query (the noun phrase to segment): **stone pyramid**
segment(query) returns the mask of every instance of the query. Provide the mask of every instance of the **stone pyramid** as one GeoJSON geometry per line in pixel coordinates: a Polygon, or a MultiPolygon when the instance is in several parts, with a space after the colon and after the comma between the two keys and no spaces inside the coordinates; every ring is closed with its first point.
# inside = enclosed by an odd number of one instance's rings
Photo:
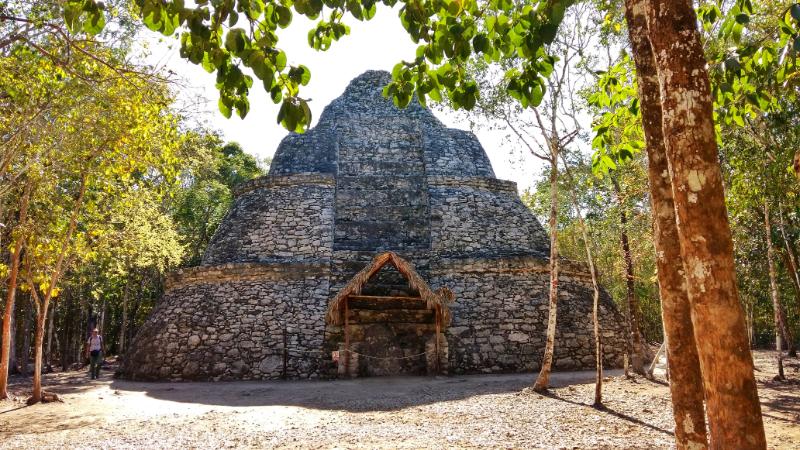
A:
{"type": "MultiPolygon", "coordinates": [[[[543,228],[520,200],[515,183],[497,179],[484,149],[472,133],[446,127],[416,101],[401,111],[381,95],[382,87],[391,80],[389,73],[371,70],[352,80],[344,93],[325,108],[316,127],[303,134],[290,134],[280,142],[268,175],[237,187],[235,201],[210,243],[200,266],[181,270],[168,276],[165,293],[135,338],[120,369],[120,376],[133,379],[255,379],[336,377],[337,351],[343,348],[343,326],[325,322],[328,304],[355,274],[382,252],[394,252],[410,263],[431,289],[448,288],[454,295],[449,326],[441,331],[449,373],[532,371],[539,367],[544,345],[547,314],[549,240],[543,228]]],[[[408,314],[418,294],[396,271],[381,271],[363,287],[355,304],[370,304],[389,313],[349,311],[368,322],[353,324],[351,350],[364,356],[358,374],[424,373],[424,363],[394,364],[389,370],[381,361],[399,361],[424,352],[431,325],[422,321],[423,312],[408,314]]],[[[590,276],[582,264],[562,262],[555,368],[560,370],[594,367],[590,276]]],[[[601,314],[607,365],[621,365],[625,323],[607,293],[602,294],[601,314]]]]}

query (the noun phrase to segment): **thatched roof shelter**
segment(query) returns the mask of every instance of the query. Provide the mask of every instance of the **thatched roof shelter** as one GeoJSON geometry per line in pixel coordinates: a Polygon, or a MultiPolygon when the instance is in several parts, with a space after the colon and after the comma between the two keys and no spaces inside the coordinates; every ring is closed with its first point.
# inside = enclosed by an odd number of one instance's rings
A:
{"type": "Polygon", "coordinates": [[[451,314],[448,305],[454,301],[454,295],[449,289],[443,288],[433,291],[421,276],[416,272],[413,265],[393,252],[385,252],[374,257],[370,264],[356,274],[341,290],[330,303],[326,315],[326,322],[333,325],[342,325],[344,321],[344,304],[347,298],[352,295],[359,295],[364,285],[387,264],[392,264],[408,282],[409,286],[418,291],[422,300],[426,301],[428,309],[437,310],[440,318],[441,324],[445,326],[449,325],[451,321],[451,314]]]}

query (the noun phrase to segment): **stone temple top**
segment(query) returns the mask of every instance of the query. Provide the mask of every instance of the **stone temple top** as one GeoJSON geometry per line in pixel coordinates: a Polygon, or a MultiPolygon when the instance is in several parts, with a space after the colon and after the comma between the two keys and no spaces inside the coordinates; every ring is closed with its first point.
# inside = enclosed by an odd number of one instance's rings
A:
{"type": "Polygon", "coordinates": [[[330,257],[332,251],[345,250],[375,253],[382,251],[419,251],[431,256],[548,255],[549,242],[544,230],[520,200],[514,183],[496,179],[486,152],[472,132],[447,128],[428,110],[415,101],[402,110],[382,95],[382,88],[391,81],[391,75],[383,71],[369,71],[351,81],[344,93],[325,108],[316,127],[303,134],[290,134],[280,143],[267,176],[248,183],[239,189],[240,194],[277,184],[305,185],[308,192],[282,200],[269,198],[268,204],[253,204],[254,200],[240,199],[216,234],[203,260],[204,265],[227,263],[322,259],[330,257]],[[310,245],[297,246],[301,239],[280,240],[301,228],[308,230],[309,219],[315,236],[310,245]],[[265,208],[287,207],[292,202],[291,210],[279,217],[263,214],[265,208]],[[318,192],[310,187],[333,184],[333,194],[318,192]],[[299,202],[313,202],[317,208],[304,212],[299,202]],[[327,213],[333,213],[333,224],[327,224],[327,213]]]}
{"type": "Polygon", "coordinates": [[[431,112],[414,100],[404,109],[400,109],[382,95],[382,88],[391,81],[391,75],[384,71],[368,71],[351,81],[343,94],[324,108],[317,126],[303,135],[291,134],[284,139],[277,150],[270,169],[272,175],[316,172],[321,173],[336,173],[337,145],[343,139],[365,137],[351,134],[355,130],[371,132],[383,129],[387,131],[394,129],[403,133],[395,139],[413,135],[424,149],[426,158],[432,165],[424,168],[427,175],[442,175],[495,177],[487,155],[474,135],[466,131],[446,128],[431,112]]]}

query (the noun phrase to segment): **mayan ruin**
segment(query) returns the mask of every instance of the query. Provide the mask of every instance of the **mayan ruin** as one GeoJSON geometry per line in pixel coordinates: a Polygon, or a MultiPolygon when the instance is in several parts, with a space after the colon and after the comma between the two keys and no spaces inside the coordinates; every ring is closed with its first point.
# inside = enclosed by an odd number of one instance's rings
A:
{"type": "MultiPolygon", "coordinates": [[[[516,184],[496,178],[486,153],[472,133],[446,127],[418,102],[401,111],[380,94],[390,77],[389,73],[372,71],[353,79],[343,95],[326,107],[317,126],[304,135],[289,135],[279,146],[268,175],[239,187],[234,205],[213,238],[200,266],[177,271],[168,278],[166,293],[136,337],[119,373],[130,379],[209,380],[303,378],[405,374],[514,372],[536,370],[542,357],[546,329],[549,241],[545,231],[518,197],[516,184]]],[[[591,318],[591,282],[585,265],[563,261],[555,365],[560,370],[593,368],[594,354],[591,318]]],[[[624,348],[623,319],[607,294],[602,295],[601,312],[606,365],[620,367],[624,348]]]]}

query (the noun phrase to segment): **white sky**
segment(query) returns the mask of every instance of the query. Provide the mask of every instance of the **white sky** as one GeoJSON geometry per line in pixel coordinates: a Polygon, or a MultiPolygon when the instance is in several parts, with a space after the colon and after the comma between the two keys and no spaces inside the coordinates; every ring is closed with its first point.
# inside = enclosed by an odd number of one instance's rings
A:
{"type": "MultiPolygon", "coordinates": [[[[301,97],[313,99],[310,103],[315,125],[324,107],[343,92],[349,81],[367,70],[378,69],[390,71],[398,61],[414,58],[416,46],[402,27],[397,16],[397,11],[379,7],[376,16],[368,22],[359,22],[351,18],[347,21],[352,33],[333,44],[327,52],[318,52],[308,46],[307,35],[314,23],[297,14],[287,29],[279,30],[279,47],[287,53],[289,64],[305,64],[311,71],[311,82],[301,90],[301,97]]],[[[201,111],[196,119],[221,132],[226,140],[239,142],[246,151],[261,158],[273,155],[280,141],[287,133],[276,121],[279,106],[273,103],[256,79],[250,94],[250,111],[244,120],[234,114],[230,120],[218,113],[217,104],[218,94],[214,86],[215,76],[181,58],[178,53],[179,43],[176,38],[166,38],[145,29],[149,56],[145,59],[148,63],[163,66],[185,80],[186,86],[181,90],[185,100],[199,96],[208,100],[198,105],[201,111]]],[[[501,132],[478,130],[477,135],[492,162],[497,177],[517,182],[520,191],[533,184],[534,175],[540,171],[541,163],[528,155],[514,154],[508,145],[503,145],[501,132]]],[[[467,128],[468,124],[459,124],[454,117],[437,112],[437,116],[450,127],[467,128]]]]}

